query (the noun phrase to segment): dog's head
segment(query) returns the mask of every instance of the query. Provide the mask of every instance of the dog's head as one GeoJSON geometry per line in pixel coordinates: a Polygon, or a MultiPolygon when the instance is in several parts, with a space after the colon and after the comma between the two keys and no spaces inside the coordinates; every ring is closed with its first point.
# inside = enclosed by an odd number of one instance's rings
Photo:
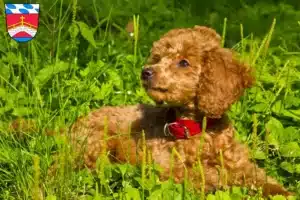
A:
{"type": "Polygon", "coordinates": [[[218,118],[243,94],[243,90],[253,84],[254,80],[251,74],[251,69],[235,59],[233,53],[229,50],[221,47],[221,38],[213,29],[201,26],[196,26],[192,29],[174,29],[162,36],[160,40],[154,42],[148,62],[141,74],[143,85],[149,95],[157,102],[165,102],[171,105],[183,107],[190,109],[198,110],[211,118],[218,118]]]}

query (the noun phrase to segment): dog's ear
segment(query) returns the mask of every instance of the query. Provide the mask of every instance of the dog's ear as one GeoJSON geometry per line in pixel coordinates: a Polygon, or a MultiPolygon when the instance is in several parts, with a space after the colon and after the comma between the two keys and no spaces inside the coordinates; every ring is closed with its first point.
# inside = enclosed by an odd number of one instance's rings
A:
{"type": "Polygon", "coordinates": [[[232,104],[239,99],[239,98],[243,93],[244,89],[250,87],[254,83],[254,79],[251,72],[251,68],[248,67],[234,58],[233,52],[228,49],[222,48],[219,47],[206,52],[203,56],[202,61],[201,72],[199,81],[199,85],[197,91],[197,98],[196,102],[198,109],[204,113],[207,117],[214,118],[220,118],[224,113],[230,106],[232,104]]]}

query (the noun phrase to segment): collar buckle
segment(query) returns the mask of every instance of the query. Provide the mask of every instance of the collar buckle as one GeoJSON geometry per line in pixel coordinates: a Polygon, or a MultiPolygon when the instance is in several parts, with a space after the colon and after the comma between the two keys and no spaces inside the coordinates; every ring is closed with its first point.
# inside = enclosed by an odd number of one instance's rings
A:
{"type": "Polygon", "coordinates": [[[190,132],[188,128],[184,125],[181,126],[185,129],[184,130],[185,138],[189,139],[190,137],[190,132]]]}
{"type": "Polygon", "coordinates": [[[188,128],[184,125],[181,124],[177,122],[172,122],[174,123],[166,123],[164,126],[164,135],[167,136],[171,136],[177,139],[179,139],[175,136],[177,135],[172,134],[172,133],[169,128],[169,126],[176,125],[174,124],[181,126],[184,130],[184,135],[186,139],[189,139],[190,137],[190,132],[188,128]]]}
{"type": "Polygon", "coordinates": [[[166,123],[164,126],[164,135],[166,136],[170,136],[174,137],[174,136],[170,131],[169,126],[176,123],[177,122],[172,122],[174,123],[166,123]]]}

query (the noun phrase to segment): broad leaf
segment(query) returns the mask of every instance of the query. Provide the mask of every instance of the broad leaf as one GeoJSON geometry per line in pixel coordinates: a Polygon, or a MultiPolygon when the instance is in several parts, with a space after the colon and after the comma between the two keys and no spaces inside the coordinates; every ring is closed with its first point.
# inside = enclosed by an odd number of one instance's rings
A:
{"type": "Polygon", "coordinates": [[[280,147],[280,153],[283,155],[281,156],[288,157],[300,157],[300,148],[297,142],[292,142],[285,144],[280,147]]]}
{"type": "Polygon", "coordinates": [[[80,32],[83,37],[84,38],[94,47],[96,48],[96,43],[93,35],[94,33],[94,32],[88,25],[83,22],[80,21],[75,23],[79,24],[78,25],[80,29],[80,32]]]}

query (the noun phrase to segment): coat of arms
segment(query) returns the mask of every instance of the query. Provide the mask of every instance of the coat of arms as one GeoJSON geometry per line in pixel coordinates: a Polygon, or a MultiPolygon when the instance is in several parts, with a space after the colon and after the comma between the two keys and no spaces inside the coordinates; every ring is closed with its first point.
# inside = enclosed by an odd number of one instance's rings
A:
{"type": "Polygon", "coordinates": [[[27,42],[33,39],[37,32],[38,27],[39,11],[39,4],[5,4],[6,22],[7,26],[7,30],[9,34],[12,38],[18,42],[27,42]]]}

